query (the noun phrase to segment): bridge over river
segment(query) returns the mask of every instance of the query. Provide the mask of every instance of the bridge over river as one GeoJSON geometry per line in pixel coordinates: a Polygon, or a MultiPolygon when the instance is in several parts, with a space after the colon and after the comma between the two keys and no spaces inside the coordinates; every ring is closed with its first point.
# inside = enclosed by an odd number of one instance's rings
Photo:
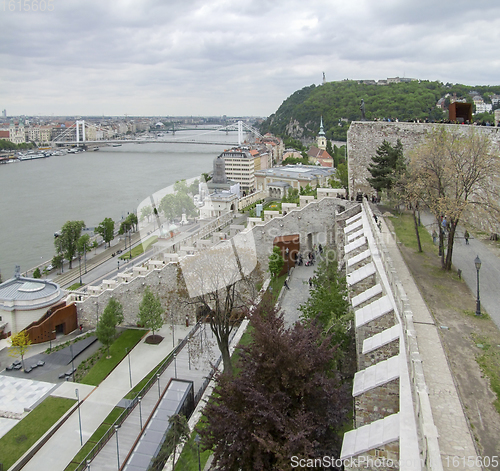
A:
{"type": "MultiPolygon", "coordinates": [[[[237,131],[237,143],[235,140],[234,145],[241,145],[244,141],[244,134],[249,132],[259,137],[263,137],[256,129],[240,121],[226,126],[221,126],[213,128],[202,134],[196,139],[183,136],[169,138],[123,139],[112,139],[86,140],[86,129],[95,127],[87,123],[83,120],[77,120],[74,124],[66,129],[67,130],[59,135],[51,142],[53,146],[74,145],[93,145],[108,144],[117,146],[126,143],[161,143],[196,144],[225,146],[231,143],[207,139],[208,136],[223,131],[227,133],[230,131],[237,131]]],[[[199,131],[204,129],[195,128],[194,131],[199,131]]],[[[172,136],[176,135],[173,131],[172,136]]]]}

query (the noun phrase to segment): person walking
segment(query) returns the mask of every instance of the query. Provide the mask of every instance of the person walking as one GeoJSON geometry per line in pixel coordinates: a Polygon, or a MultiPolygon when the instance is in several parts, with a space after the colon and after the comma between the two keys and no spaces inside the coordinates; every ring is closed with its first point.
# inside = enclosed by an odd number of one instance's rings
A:
{"type": "Polygon", "coordinates": [[[465,238],[466,245],[469,245],[469,239],[470,235],[467,230],[466,230],[464,234],[464,238],[465,238]]]}
{"type": "Polygon", "coordinates": [[[288,285],[287,280],[284,281],[284,285],[289,291],[290,289],[290,287],[288,285]]]}

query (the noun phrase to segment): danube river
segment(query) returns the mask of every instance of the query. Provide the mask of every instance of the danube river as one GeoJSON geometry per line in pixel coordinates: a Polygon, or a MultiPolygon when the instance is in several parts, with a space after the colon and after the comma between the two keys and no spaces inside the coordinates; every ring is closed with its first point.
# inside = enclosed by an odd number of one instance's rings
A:
{"type": "MultiPolygon", "coordinates": [[[[3,281],[13,276],[15,265],[20,265],[22,272],[51,259],[54,254],[54,234],[67,220],[83,220],[88,227],[95,227],[107,216],[117,221],[132,211],[136,211],[139,204],[150,195],[179,180],[193,177],[212,170],[213,159],[237,140],[237,134],[218,132],[216,142],[228,142],[226,146],[206,144],[153,143],[143,144],[124,144],[119,147],[103,147],[99,152],[84,152],[15,163],[0,166],[0,268],[3,281]]],[[[207,140],[199,131],[200,140],[207,140]]]]}

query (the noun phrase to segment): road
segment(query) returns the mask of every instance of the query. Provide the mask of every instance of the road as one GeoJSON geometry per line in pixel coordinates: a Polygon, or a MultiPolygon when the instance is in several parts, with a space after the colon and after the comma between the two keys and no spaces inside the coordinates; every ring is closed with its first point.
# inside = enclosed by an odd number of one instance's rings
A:
{"type": "MultiPolygon", "coordinates": [[[[478,255],[482,263],[480,270],[480,297],[481,309],[487,312],[500,330],[500,296],[499,292],[500,284],[500,259],[490,249],[486,244],[475,238],[470,238],[468,246],[463,236],[465,229],[459,227],[455,237],[452,262],[454,267],[462,271],[462,277],[473,294],[477,293],[477,274],[474,261],[478,255]]],[[[421,220],[430,234],[431,232],[438,227],[434,217],[428,213],[421,213],[421,220]]]]}

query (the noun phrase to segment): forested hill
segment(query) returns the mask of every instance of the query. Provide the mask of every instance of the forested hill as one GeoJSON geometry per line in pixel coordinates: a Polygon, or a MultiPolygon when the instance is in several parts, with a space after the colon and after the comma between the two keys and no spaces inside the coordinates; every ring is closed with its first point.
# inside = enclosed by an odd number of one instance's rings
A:
{"type": "MultiPolygon", "coordinates": [[[[361,119],[360,102],[364,98],[366,120],[383,119],[397,119],[401,121],[425,120],[436,121],[447,119],[448,114],[436,106],[438,101],[449,94],[452,98],[456,92],[457,98],[465,98],[468,102],[473,103],[471,91],[481,95],[486,103],[491,103],[490,95],[500,95],[500,86],[469,86],[458,84],[454,85],[428,81],[416,81],[389,84],[384,86],[359,83],[355,81],[348,80],[339,82],[329,82],[319,86],[312,85],[297,91],[284,101],[277,111],[266,119],[260,126],[261,133],[269,132],[283,137],[288,136],[300,139],[310,139],[316,136],[319,130],[321,116],[323,116],[324,128],[327,138],[337,140],[346,140],[349,123],[361,119]]],[[[445,104],[449,104],[448,97],[445,104]]]]}

